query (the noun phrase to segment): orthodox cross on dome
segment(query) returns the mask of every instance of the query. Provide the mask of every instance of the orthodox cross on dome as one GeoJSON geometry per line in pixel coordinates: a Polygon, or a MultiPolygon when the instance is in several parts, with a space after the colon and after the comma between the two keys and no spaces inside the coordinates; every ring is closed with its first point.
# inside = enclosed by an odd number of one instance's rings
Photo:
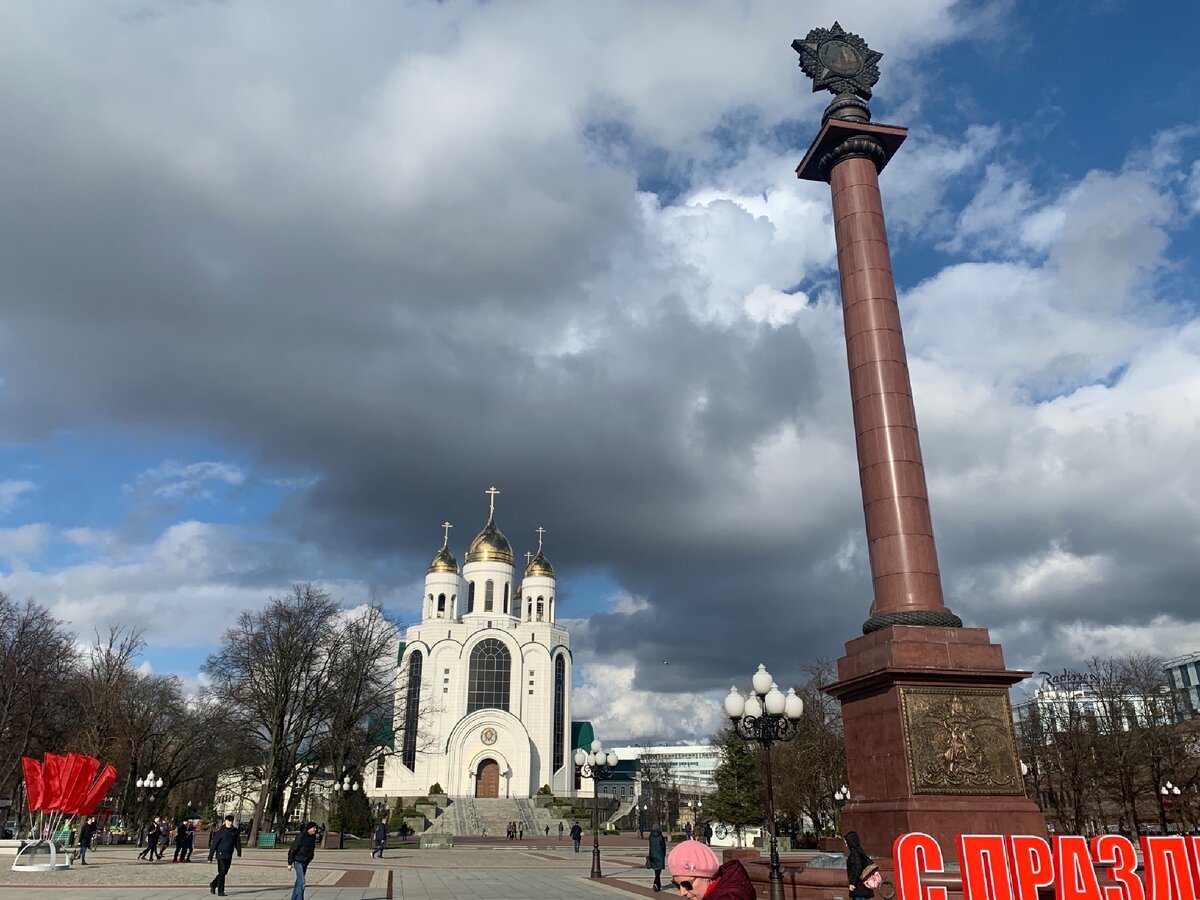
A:
{"type": "Polygon", "coordinates": [[[526,556],[527,568],[531,562],[531,560],[533,555],[530,551],[526,551],[525,556],[526,556]]]}
{"type": "Polygon", "coordinates": [[[539,526],[536,530],[538,537],[539,542],[538,547],[538,551],[539,555],[542,552],[543,536],[546,530],[543,527],[539,526]]]}
{"type": "Polygon", "coordinates": [[[814,92],[827,89],[836,94],[854,94],[866,100],[871,99],[873,87],[881,77],[877,64],[883,54],[872,50],[860,36],[844,31],[836,21],[831,29],[818,28],[811,30],[805,38],[793,40],[791,46],[800,56],[799,66],[812,79],[814,92]]]}
{"type": "Polygon", "coordinates": [[[494,517],[494,510],[495,496],[501,493],[492,485],[485,493],[489,495],[489,516],[490,518],[494,517]]]}
{"type": "Polygon", "coordinates": [[[448,537],[449,531],[453,526],[448,521],[443,523],[444,533],[444,540],[443,549],[448,548],[448,537]]]}

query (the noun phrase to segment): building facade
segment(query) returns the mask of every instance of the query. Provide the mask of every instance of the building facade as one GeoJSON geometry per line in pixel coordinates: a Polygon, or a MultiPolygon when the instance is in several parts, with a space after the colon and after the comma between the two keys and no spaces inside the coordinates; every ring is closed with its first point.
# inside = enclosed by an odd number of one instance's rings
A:
{"type": "Polygon", "coordinates": [[[1181,719],[1191,719],[1200,716],[1200,651],[1164,661],[1164,667],[1175,701],[1178,714],[1181,719]]]}
{"type": "Polygon", "coordinates": [[[512,547],[495,522],[495,495],[492,488],[488,521],[468,546],[461,570],[449,547],[449,523],[445,523],[444,543],[433,559],[425,577],[421,622],[408,628],[400,648],[395,722],[396,752],[383,760],[375,773],[367,773],[367,793],[372,796],[409,796],[426,794],[435,783],[451,796],[529,798],[546,784],[560,797],[573,793],[570,704],[572,663],[568,631],[557,623],[556,573],[543,553],[540,527],[537,554],[529,554],[520,581],[516,580],[512,547]]]}

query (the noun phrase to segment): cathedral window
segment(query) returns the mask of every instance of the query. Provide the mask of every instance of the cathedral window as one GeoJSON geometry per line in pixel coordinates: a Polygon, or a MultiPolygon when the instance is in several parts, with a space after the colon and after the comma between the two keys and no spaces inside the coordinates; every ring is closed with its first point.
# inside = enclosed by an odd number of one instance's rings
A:
{"type": "Polygon", "coordinates": [[[471,651],[468,684],[467,713],[489,708],[509,710],[511,675],[511,657],[508,650],[499,639],[490,638],[479,642],[471,651]]]}
{"type": "Polygon", "coordinates": [[[555,657],[554,672],[554,700],[552,746],[553,750],[553,771],[558,771],[564,765],[566,736],[565,729],[565,710],[566,670],[564,657],[561,653],[555,657]]]}
{"type": "Polygon", "coordinates": [[[475,592],[476,586],[474,581],[470,581],[468,587],[467,613],[472,613],[474,609],[475,592]]]}
{"type": "Polygon", "coordinates": [[[536,620],[540,622],[544,620],[544,598],[540,596],[537,599],[537,615],[536,620]]]}
{"type": "Polygon", "coordinates": [[[437,609],[439,617],[443,617],[446,611],[446,599],[445,594],[439,594],[438,598],[437,609]]]}
{"type": "Polygon", "coordinates": [[[493,611],[494,597],[494,582],[490,579],[485,582],[485,588],[484,611],[493,611]]]}
{"type": "Polygon", "coordinates": [[[554,623],[554,599],[552,595],[548,602],[548,620],[554,623]]]}
{"type": "Polygon", "coordinates": [[[385,760],[381,755],[376,762],[375,785],[376,789],[382,788],[384,784],[385,766],[385,760]]]}
{"type": "Polygon", "coordinates": [[[503,612],[508,615],[509,612],[509,596],[510,586],[506,581],[504,587],[503,608],[503,612]]]}
{"type": "Polygon", "coordinates": [[[419,704],[423,658],[418,650],[410,655],[404,715],[404,724],[402,748],[402,763],[411,770],[415,770],[419,716],[419,704]]]}

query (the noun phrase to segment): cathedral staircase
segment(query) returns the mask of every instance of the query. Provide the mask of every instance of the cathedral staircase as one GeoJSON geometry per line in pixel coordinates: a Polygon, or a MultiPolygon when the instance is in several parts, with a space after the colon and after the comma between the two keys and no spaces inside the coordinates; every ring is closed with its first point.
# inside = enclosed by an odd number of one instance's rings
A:
{"type": "Polygon", "coordinates": [[[492,799],[460,797],[452,801],[441,816],[428,828],[426,833],[444,833],[468,836],[479,836],[485,833],[489,837],[505,838],[509,822],[516,822],[524,827],[524,837],[544,836],[546,827],[550,827],[552,835],[556,836],[558,823],[563,820],[565,829],[569,830],[572,823],[558,818],[551,818],[545,810],[536,809],[529,799],[492,799]]]}

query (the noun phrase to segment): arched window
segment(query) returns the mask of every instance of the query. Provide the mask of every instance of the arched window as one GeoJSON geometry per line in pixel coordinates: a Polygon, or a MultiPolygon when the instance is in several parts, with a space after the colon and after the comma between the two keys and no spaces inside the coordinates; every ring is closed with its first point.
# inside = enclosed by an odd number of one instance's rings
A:
{"type": "Polygon", "coordinates": [[[444,617],[446,610],[446,597],[444,593],[438,596],[437,610],[440,617],[444,617]]]}
{"type": "Polygon", "coordinates": [[[554,679],[554,696],[553,725],[554,731],[552,736],[553,758],[553,765],[552,772],[557,772],[564,765],[566,753],[565,746],[567,738],[565,731],[565,694],[566,690],[565,657],[561,653],[555,658],[554,679]]]}
{"type": "Polygon", "coordinates": [[[472,613],[474,609],[475,592],[476,586],[474,581],[470,581],[468,588],[467,613],[472,613]]]}
{"type": "Polygon", "coordinates": [[[479,642],[471,651],[468,685],[467,713],[489,708],[509,710],[511,675],[511,657],[505,645],[499,639],[489,638],[479,642]]]}
{"type": "Polygon", "coordinates": [[[484,611],[487,612],[493,611],[494,595],[494,581],[490,579],[485,582],[485,588],[484,611]]]}
{"type": "Polygon", "coordinates": [[[540,596],[537,599],[537,611],[536,620],[540,622],[544,620],[544,598],[540,596]]]}
{"type": "Polygon", "coordinates": [[[456,594],[452,595],[450,600],[451,606],[452,615],[457,616],[457,606],[456,604],[457,598],[456,594]]]}
{"type": "Polygon", "coordinates": [[[410,655],[404,715],[404,727],[402,739],[402,763],[411,770],[415,770],[419,716],[419,703],[423,662],[422,654],[417,650],[410,655]]]}
{"type": "Polygon", "coordinates": [[[509,593],[510,587],[507,581],[504,585],[503,612],[508,615],[509,612],[509,593]]]}
{"type": "Polygon", "coordinates": [[[528,621],[532,621],[533,615],[533,600],[531,596],[528,600],[526,619],[528,621]]]}
{"type": "Polygon", "coordinates": [[[554,599],[551,595],[548,602],[548,619],[551,623],[555,621],[554,616],[554,599]]]}

